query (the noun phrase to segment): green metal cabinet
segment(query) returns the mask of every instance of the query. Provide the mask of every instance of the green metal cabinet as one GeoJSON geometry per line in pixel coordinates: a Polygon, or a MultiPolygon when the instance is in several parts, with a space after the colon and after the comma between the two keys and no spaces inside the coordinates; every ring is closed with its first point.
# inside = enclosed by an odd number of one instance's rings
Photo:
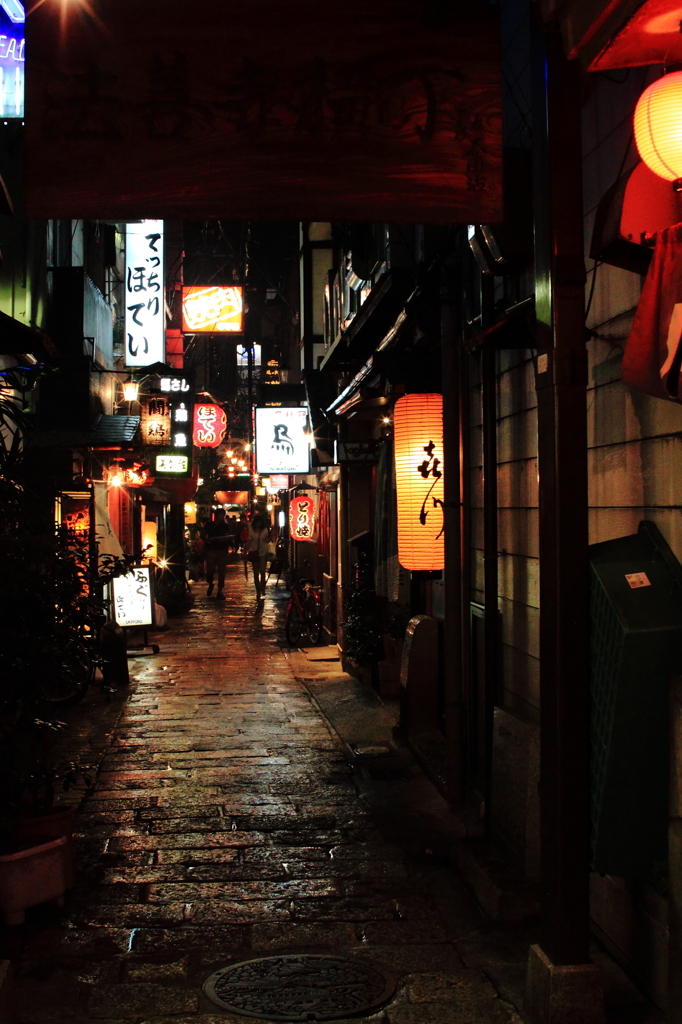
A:
{"type": "Polygon", "coordinates": [[[590,547],[591,609],[591,779],[592,867],[595,871],[646,881],[663,888],[667,864],[667,835],[669,768],[669,677],[682,671],[682,568],[654,523],[642,521],[638,533],[590,547]]]}

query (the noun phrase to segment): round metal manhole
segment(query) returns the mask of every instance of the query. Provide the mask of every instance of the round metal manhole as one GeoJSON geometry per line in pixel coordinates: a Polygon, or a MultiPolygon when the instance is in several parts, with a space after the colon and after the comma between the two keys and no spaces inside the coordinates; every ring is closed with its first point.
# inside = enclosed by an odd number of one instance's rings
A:
{"type": "Polygon", "coordinates": [[[204,993],[217,1005],[236,1014],[275,1021],[302,1022],[329,1021],[369,1014],[387,1003],[395,993],[398,983],[389,973],[375,964],[345,957],[308,954],[289,954],[251,960],[223,968],[212,975],[203,986],[204,993]]]}

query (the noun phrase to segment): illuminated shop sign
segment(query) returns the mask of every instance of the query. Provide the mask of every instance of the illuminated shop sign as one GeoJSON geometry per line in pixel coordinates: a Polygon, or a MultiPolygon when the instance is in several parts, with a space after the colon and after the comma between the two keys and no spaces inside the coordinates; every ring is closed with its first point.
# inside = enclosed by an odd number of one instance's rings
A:
{"type": "Polygon", "coordinates": [[[25,16],[23,4],[16,0],[0,0],[0,118],[24,118],[24,84],[25,50],[24,32],[25,28],[25,16]]]}
{"type": "Polygon", "coordinates": [[[193,443],[198,447],[217,448],[223,440],[227,429],[227,418],[223,409],[218,405],[211,403],[200,403],[195,406],[193,429],[193,443]]]}
{"type": "Polygon", "coordinates": [[[154,446],[166,446],[170,443],[171,429],[171,418],[170,405],[166,396],[147,396],[140,401],[140,425],[142,444],[154,446]]]}
{"type": "Polygon", "coordinates": [[[125,316],[126,354],[126,366],[141,367],[164,361],[165,343],[164,265],[163,261],[164,233],[163,220],[145,220],[126,226],[125,316]]]}
{"type": "Polygon", "coordinates": [[[280,490],[288,489],[289,485],[289,475],[275,474],[270,476],[269,481],[269,490],[274,493],[280,490]]]}
{"type": "Polygon", "coordinates": [[[300,495],[292,499],[289,509],[289,525],[291,538],[298,541],[315,541],[316,514],[316,506],[315,497],[311,495],[300,495]]]}
{"type": "Polygon", "coordinates": [[[306,407],[263,407],[256,409],[256,450],[257,470],[259,474],[277,473],[275,474],[308,473],[310,465],[310,447],[306,432],[308,417],[306,407]]]}
{"type": "Polygon", "coordinates": [[[151,570],[149,566],[134,567],[128,574],[112,579],[112,583],[115,621],[120,627],[147,626],[153,624],[153,602],[151,578],[151,570]]]}
{"type": "Polygon", "coordinates": [[[233,286],[221,287],[188,286],[182,288],[183,331],[191,333],[241,333],[243,329],[243,301],[242,288],[233,286]]]}
{"type": "Polygon", "coordinates": [[[187,393],[190,389],[190,385],[188,381],[185,377],[161,377],[159,387],[162,392],[176,392],[187,393]]]}
{"type": "Polygon", "coordinates": [[[156,472],[178,475],[186,474],[189,468],[189,460],[188,456],[174,455],[156,455],[156,472]]]}
{"type": "Polygon", "coordinates": [[[157,446],[155,467],[157,472],[175,476],[187,476],[191,474],[194,415],[193,384],[188,374],[168,374],[158,378],[158,390],[145,397],[141,404],[141,427],[143,444],[157,446]]]}

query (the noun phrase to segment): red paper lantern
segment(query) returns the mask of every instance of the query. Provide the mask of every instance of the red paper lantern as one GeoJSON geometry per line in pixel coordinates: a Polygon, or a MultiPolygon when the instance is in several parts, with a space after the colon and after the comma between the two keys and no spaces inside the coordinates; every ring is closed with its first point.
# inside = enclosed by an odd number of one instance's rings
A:
{"type": "Polygon", "coordinates": [[[666,75],[652,83],[639,97],[634,116],[634,131],[636,144],[642,160],[657,175],[672,182],[676,191],[682,190],[682,72],[678,71],[666,75]]]}
{"type": "Polygon", "coordinates": [[[443,419],[441,394],[411,394],[398,399],[394,409],[394,431],[398,537],[398,556],[400,564],[408,570],[442,570],[444,566],[443,469],[443,419]]]}
{"type": "Polygon", "coordinates": [[[193,444],[198,447],[216,448],[223,441],[227,427],[227,420],[225,412],[220,406],[210,403],[195,404],[194,412],[193,433],[193,444]]]}
{"type": "Polygon", "coordinates": [[[291,538],[298,541],[314,541],[315,537],[316,513],[315,497],[311,495],[300,495],[293,498],[289,507],[289,525],[291,538]]]}

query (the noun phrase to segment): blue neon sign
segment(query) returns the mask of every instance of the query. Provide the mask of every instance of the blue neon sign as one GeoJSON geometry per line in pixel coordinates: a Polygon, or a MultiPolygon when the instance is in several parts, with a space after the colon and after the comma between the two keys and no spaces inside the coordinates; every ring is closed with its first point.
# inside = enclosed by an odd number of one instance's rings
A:
{"type": "Polygon", "coordinates": [[[24,87],[25,47],[24,30],[25,16],[23,4],[16,0],[0,0],[0,118],[24,118],[24,87]]]}

